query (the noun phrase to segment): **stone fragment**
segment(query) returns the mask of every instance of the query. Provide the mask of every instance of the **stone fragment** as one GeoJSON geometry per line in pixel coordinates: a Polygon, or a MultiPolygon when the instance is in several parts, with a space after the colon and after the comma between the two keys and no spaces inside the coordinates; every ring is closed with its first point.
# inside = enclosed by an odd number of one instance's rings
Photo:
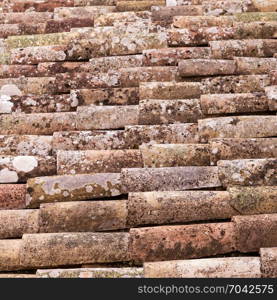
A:
{"type": "Polygon", "coordinates": [[[201,166],[210,165],[210,146],[201,144],[154,144],[152,145],[144,145],[140,147],[141,152],[142,154],[144,167],[153,168],[166,167],[189,166],[201,166]]]}
{"type": "MultiPolygon", "coordinates": [[[[78,112],[77,117],[77,129],[80,130],[105,129],[120,129],[126,127],[124,126],[137,125],[138,123],[138,106],[134,105],[135,106],[94,106],[92,105],[88,107],[79,107],[77,111],[78,112]]],[[[54,131],[59,131],[58,129],[54,131]]]]}
{"type": "Polygon", "coordinates": [[[71,90],[71,101],[74,102],[82,103],[85,105],[92,105],[90,104],[99,105],[134,105],[139,104],[139,87],[132,87],[130,88],[117,88],[95,89],[87,89],[71,90]]]}
{"type": "Polygon", "coordinates": [[[277,50],[277,41],[274,39],[246,39],[244,40],[232,40],[214,41],[210,41],[209,43],[211,51],[211,57],[215,59],[232,59],[235,57],[244,57],[242,56],[251,57],[272,57],[277,50]]]}
{"type": "Polygon", "coordinates": [[[266,74],[273,70],[277,68],[277,59],[275,58],[266,58],[246,57],[235,57],[234,60],[236,64],[237,72],[239,74],[246,74],[244,75],[253,74],[266,74]]]}
{"type": "Polygon", "coordinates": [[[151,0],[137,1],[133,1],[128,0],[124,1],[118,1],[116,5],[117,10],[120,11],[139,11],[150,10],[152,6],[164,6],[165,4],[165,0],[151,0]]]}
{"type": "Polygon", "coordinates": [[[41,62],[63,61],[67,58],[66,57],[65,48],[61,46],[41,46],[39,47],[32,47],[22,48],[12,49],[11,52],[11,64],[37,64],[41,62]]]}
{"type": "Polygon", "coordinates": [[[201,108],[204,114],[211,115],[218,114],[222,115],[227,114],[239,113],[256,112],[265,112],[269,110],[268,103],[268,98],[262,93],[242,93],[236,94],[205,94],[201,96],[200,100],[201,108]]]}
{"type": "Polygon", "coordinates": [[[144,66],[177,66],[179,61],[185,59],[193,59],[208,58],[210,54],[210,47],[180,47],[178,48],[173,48],[155,49],[145,50],[143,51],[144,59],[144,66]]]}
{"type": "Polygon", "coordinates": [[[95,27],[104,26],[113,26],[118,22],[134,22],[142,20],[146,20],[151,18],[151,12],[147,11],[130,11],[126,12],[121,12],[107,13],[103,15],[96,17],[94,23],[95,27]]]}
{"type": "Polygon", "coordinates": [[[6,240],[0,240],[0,270],[3,271],[12,271],[21,269],[20,260],[20,255],[22,243],[21,239],[10,239],[6,240]]]}
{"type": "Polygon", "coordinates": [[[21,264],[27,268],[50,267],[57,267],[63,265],[78,265],[88,263],[120,262],[129,260],[128,244],[129,244],[129,233],[118,233],[114,232],[112,233],[51,233],[29,234],[23,235],[20,259],[21,264]]]}
{"type": "Polygon", "coordinates": [[[261,269],[262,277],[267,278],[276,278],[277,276],[277,247],[273,248],[262,248],[260,249],[261,263],[261,269]]]}
{"type": "Polygon", "coordinates": [[[232,186],[228,188],[231,199],[231,206],[239,213],[245,215],[257,214],[276,213],[277,211],[277,188],[273,186],[260,186],[256,187],[236,186],[232,186]]]}
{"type": "Polygon", "coordinates": [[[273,111],[277,110],[277,86],[270,86],[265,88],[265,92],[268,99],[269,109],[269,110],[273,111]]]}
{"type": "Polygon", "coordinates": [[[128,215],[127,224],[131,227],[135,227],[140,225],[181,223],[207,220],[226,219],[230,218],[238,213],[230,204],[230,197],[228,192],[222,191],[185,191],[159,192],[153,191],[155,192],[135,193],[130,193],[128,199],[128,215]]]}
{"type": "Polygon", "coordinates": [[[240,185],[257,186],[261,186],[266,185],[273,186],[277,184],[277,159],[273,158],[266,159],[254,159],[226,160],[222,160],[217,163],[220,181],[224,187],[231,185],[240,185]]]}
{"type": "Polygon", "coordinates": [[[179,62],[178,67],[180,75],[180,76],[185,77],[201,76],[222,75],[229,75],[236,74],[236,65],[234,61],[230,60],[223,60],[203,59],[190,59],[186,60],[183,60],[179,62]]]}
{"type": "Polygon", "coordinates": [[[57,171],[58,175],[73,174],[103,173],[120,173],[122,168],[138,168],[143,167],[141,152],[138,150],[96,150],[74,151],[65,151],[59,150],[57,153],[57,171]]]}
{"type": "Polygon", "coordinates": [[[120,174],[112,173],[103,173],[99,174],[88,174],[68,175],[45,177],[39,177],[27,180],[27,190],[26,205],[31,208],[39,207],[40,204],[44,203],[48,203],[72,201],[85,200],[117,196],[121,194],[121,187],[120,174]]]}
{"type": "Polygon", "coordinates": [[[0,184],[0,208],[1,210],[12,209],[21,209],[25,208],[26,187],[26,185],[24,184],[0,184]]]}
{"type": "Polygon", "coordinates": [[[214,165],[220,160],[246,159],[263,158],[272,158],[277,157],[277,138],[225,138],[221,139],[214,139],[210,140],[211,156],[211,161],[214,165]]]}
{"type": "Polygon", "coordinates": [[[44,175],[55,175],[57,171],[56,161],[55,157],[49,156],[44,157],[34,156],[11,156],[5,155],[0,157],[0,183],[22,183],[26,182],[28,178],[31,178],[44,175]]]}
{"type": "Polygon", "coordinates": [[[201,94],[201,84],[198,82],[148,82],[146,83],[140,83],[140,89],[139,87],[140,97],[141,100],[146,99],[161,99],[165,100],[170,99],[188,99],[199,98],[201,94]]]}
{"type": "Polygon", "coordinates": [[[141,100],[139,104],[139,124],[142,125],[168,124],[173,123],[190,123],[195,122],[202,117],[202,113],[199,101],[199,99],[171,100],[153,100],[141,100]]]}
{"type": "Polygon", "coordinates": [[[160,262],[150,262],[144,264],[144,274],[146,278],[261,278],[260,263],[259,257],[227,257],[223,258],[219,257],[217,258],[211,258],[187,260],[168,261],[160,262]]]}
{"type": "Polygon", "coordinates": [[[186,167],[142,168],[143,169],[136,168],[122,169],[121,176],[123,192],[136,192],[159,191],[178,191],[191,189],[208,188],[221,186],[218,176],[218,171],[217,167],[210,167],[195,166],[191,167],[186,167]]]}
{"type": "Polygon", "coordinates": [[[129,68],[121,69],[119,78],[121,86],[126,87],[139,87],[141,81],[142,82],[149,82],[153,81],[153,82],[157,81],[162,82],[175,81],[178,79],[177,68],[175,67],[162,67],[156,66],[158,67],[149,67],[133,68],[129,68]]]}
{"type": "Polygon", "coordinates": [[[201,80],[202,90],[202,94],[218,94],[239,93],[249,93],[260,92],[264,93],[264,90],[266,86],[270,85],[270,79],[269,75],[241,75],[237,76],[222,76],[205,78],[201,80]]]}
{"type": "Polygon", "coordinates": [[[130,252],[132,260],[139,262],[158,261],[173,260],[193,258],[198,258],[233,252],[236,248],[235,243],[235,237],[234,226],[232,222],[228,222],[226,223],[214,223],[189,225],[169,226],[164,226],[140,228],[134,228],[130,230],[130,252]]]}
{"type": "Polygon", "coordinates": [[[155,143],[162,144],[166,144],[173,143],[171,144],[186,143],[196,143],[199,141],[197,124],[193,123],[187,123],[183,124],[179,124],[159,125],[149,125],[127,126],[124,133],[125,138],[130,148],[137,148],[143,144],[155,143]]]}
{"type": "Polygon", "coordinates": [[[250,138],[269,137],[276,136],[277,130],[277,116],[264,116],[258,115],[256,116],[240,116],[226,117],[203,119],[198,121],[199,132],[200,138],[202,142],[206,142],[210,139],[217,138],[250,138]]]}
{"type": "Polygon", "coordinates": [[[38,210],[0,210],[0,239],[15,238],[21,238],[24,233],[38,233],[39,227],[38,210]]]}
{"type": "Polygon", "coordinates": [[[40,205],[39,216],[39,226],[40,232],[44,232],[48,233],[55,232],[55,233],[62,232],[86,232],[103,231],[124,229],[126,228],[127,206],[127,201],[116,200],[114,201],[95,201],[73,202],[42,204],[40,205]]]}
{"type": "Polygon", "coordinates": [[[43,269],[37,270],[36,276],[40,278],[143,278],[143,268],[125,268],[127,267],[121,268],[108,268],[90,268],[68,269],[43,269]]]}
{"type": "Polygon", "coordinates": [[[18,135],[0,135],[0,151],[1,155],[25,155],[46,156],[52,156],[52,136],[18,135]]]}
{"type": "MultiPolygon", "coordinates": [[[[112,130],[102,131],[77,131],[55,132],[53,135],[53,151],[60,150],[121,150],[126,149],[130,146],[124,135],[124,130],[112,130]]],[[[1,135],[0,140],[1,142],[1,135]]]]}
{"type": "Polygon", "coordinates": [[[0,134],[3,135],[8,135],[12,134],[23,135],[52,135],[54,131],[59,131],[76,130],[76,113],[72,112],[64,112],[62,113],[45,113],[27,114],[23,113],[4,115],[0,115],[0,125],[1,123],[0,134]]]}
{"type": "Polygon", "coordinates": [[[260,248],[273,247],[277,246],[277,237],[276,233],[277,225],[277,214],[265,214],[263,215],[241,216],[236,216],[232,218],[232,222],[234,226],[236,241],[236,246],[239,251],[244,253],[253,252],[258,252],[260,248]]]}

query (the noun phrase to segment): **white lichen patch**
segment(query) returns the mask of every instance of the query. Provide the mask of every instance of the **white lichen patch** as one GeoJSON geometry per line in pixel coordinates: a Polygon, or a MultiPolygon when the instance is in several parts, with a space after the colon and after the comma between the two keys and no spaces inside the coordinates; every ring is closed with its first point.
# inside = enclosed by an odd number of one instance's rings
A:
{"type": "Polygon", "coordinates": [[[10,101],[11,99],[11,97],[6,95],[2,95],[1,97],[0,95],[0,113],[11,113],[12,111],[12,107],[15,105],[10,101]]]}
{"type": "Polygon", "coordinates": [[[219,151],[219,149],[218,148],[214,148],[212,151],[212,154],[216,155],[219,151]]]}
{"type": "Polygon", "coordinates": [[[93,187],[89,185],[87,186],[86,187],[86,191],[87,193],[91,193],[93,191],[93,187]]]}
{"type": "Polygon", "coordinates": [[[80,104],[79,103],[78,97],[76,91],[74,91],[70,93],[71,108],[72,107],[76,107],[80,104]]]}
{"type": "Polygon", "coordinates": [[[18,178],[19,180],[17,173],[14,171],[9,170],[8,168],[5,168],[0,171],[0,183],[14,183],[18,182],[18,178]]]}
{"type": "Polygon", "coordinates": [[[177,0],[166,0],[166,6],[177,6],[177,0]]]}
{"type": "Polygon", "coordinates": [[[0,96],[4,95],[9,96],[14,96],[16,95],[21,96],[22,94],[20,90],[16,85],[12,84],[6,84],[8,85],[3,85],[0,90],[0,96]]]}
{"type": "Polygon", "coordinates": [[[238,173],[234,173],[232,176],[232,179],[235,181],[240,182],[244,182],[244,178],[238,173]]]}
{"type": "Polygon", "coordinates": [[[12,163],[14,168],[18,171],[25,172],[25,173],[30,172],[36,168],[37,166],[38,168],[38,162],[36,158],[32,156],[19,156],[15,158],[12,163]]]}

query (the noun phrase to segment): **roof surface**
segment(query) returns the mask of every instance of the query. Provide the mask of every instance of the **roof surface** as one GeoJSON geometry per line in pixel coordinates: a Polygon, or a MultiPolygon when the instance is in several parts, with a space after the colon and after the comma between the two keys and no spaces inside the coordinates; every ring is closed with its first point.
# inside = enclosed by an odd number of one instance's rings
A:
{"type": "Polygon", "coordinates": [[[3,0],[0,6],[0,277],[82,277],[277,277],[277,15],[277,2],[269,0],[140,0],[134,1],[124,0],[3,0]]]}

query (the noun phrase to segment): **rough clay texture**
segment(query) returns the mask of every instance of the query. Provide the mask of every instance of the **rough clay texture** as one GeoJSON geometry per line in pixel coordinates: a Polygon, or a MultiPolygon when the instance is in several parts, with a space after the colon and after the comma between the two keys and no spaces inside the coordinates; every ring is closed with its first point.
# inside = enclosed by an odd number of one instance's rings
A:
{"type": "Polygon", "coordinates": [[[146,278],[231,278],[257,278],[261,277],[260,264],[260,259],[257,257],[228,257],[226,258],[211,258],[188,260],[181,260],[160,262],[146,263],[144,265],[144,274],[146,278]]]}
{"type": "Polygon", "coordinates": [[[53,0],[5,0],[0,2],[0,278],[68,278],[193,277],[220,278],[277,277],[277,189],[277,0],[53,0]]]}

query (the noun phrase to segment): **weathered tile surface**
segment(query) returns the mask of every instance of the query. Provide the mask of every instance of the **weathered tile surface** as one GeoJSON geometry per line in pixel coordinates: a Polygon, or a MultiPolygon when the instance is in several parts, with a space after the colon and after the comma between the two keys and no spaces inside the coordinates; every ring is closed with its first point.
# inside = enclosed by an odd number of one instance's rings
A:
{"type": "Polygon", "coordinates": [[[235,116],[203,119],[198,121],[199,127],[199,133],[202,141],[206,141],[213,138],[250,138],[267,137],[276,136],[277,128],[277,116],[255,115],[257,116],[235,116]]]}
{"type": "Polygon", "coordinates": [[[90,268],[68,269],[43,269],[37,270],[36,276],[39,278],[143,278],[143,268],[125,268],[127,267],[121,268],[105,268],[90,268]]]}
{"type": "Polygon", "coordinates": [[[99,174],[68,175],[42,177],[38,177],[33,179],[29,179],[27,183],[27,190],[26,205],[29,207],[38,207],[42,203],[66,202],[69,201],[85,200],[117,196],[121,194],[121,187],[120,174],[114,173],[103,173],[99,174]]]}
{"type": "Polygon", "coordinates": [[[180,100],[176,99],[172,100],[153,100],[141,100],[139,104],[139,124],[142,125],[168,124],[181,123],[191,123],[195,122],[202,117],[202,113],[198,99],[190,99],[180,100]]]}
{"type": "Polygon", "coordinates": [[[176,191],[192,189],[207,188],[217,187],[221,186],[218,176],[218,171],[217,167],[199,167],[195,167],[153,168],[144,168],[122,169],[121,176],[122,174],[122,187],[124,192],[135,192],[160,191],[176,191]]]}
{"type": "Polygon", "coordinates": [[[63,151],[61,150],[57,152],[57,172],[59,175],[70,174],[102,173],[120,173],[122,168],[138,168],[143,166],[141,152],[138,150],[96,150],[74,151],[63,151]]]}
{"type": "Polygon", "coordinates": [[[0,158],[0,183],[26,183],[27,179],[43,175],[55,175],[57,171],[56,161],[55,157],[51,156],[42,157],[36,156],[18,156],[2,155],[0,158]]]}
{"type": "Polygon", "coordinates": [[[129,239],[129,233],[121,233],[51,233],[29,234],[23,235],[22,244],[20,255],[20,264],[28,268],[47,267],[56,267],[62,265],[78,265],[86,263],[128,261],[129,259],[128,247],[129,239]],[[49,252],[49,248],[51,248],[52,252],[49,252]]]}
{"type": "Polygon", "coordinates": [[[0,209],[21,209],[25,208],[26,187],[26,185],[24,184],[0,184],[0,209]]]}
{"type": "Polygon", "coordinates": [[[275,0],[5,0],[0,2],[0,278],[81,278],[166,277],[276,277],[276,227],[277,83],[277,4],[275,0]]]}
{"type": "Polygon", "coordinates": [[[117,230],[126,228],[126,224],[127,210],[126,201],[122,200],[116,200],[112,201],[93,201],[71,202],[44,204],[40,205],[39,216],[39,228],[40,232],[85,232],[102,231],[117,230]]]}
{"type": "Polygon", "coordinates": [[[246,185],[253,186],[268,185],[273,186],[277,184],[277,158],[269,158],[267,159],[252,159],[230,160],[224,160],[218,161],[217,165],[218,167],[219,177],[223,185],[223,186],[236,185],[246,185]]]}
{"type": "Polygon", "coordinates": [[[261,267],[262,277],[269,278],[276,278],[277,274],[276,269],[277,271],[277,247],[273,247],[275,248],[262,248],[260,249],[261,261],[261,267]]]}
{"type": "Polygon", "coordinates": [[[276,229],[277,225],[277,214],[266,214],[262,215],[240,216],[233,217],[232,221],[233,221],[235,232],[237,249],[241,252],[257,252],[261,248],[271,247],[275,247],[277,243],[276,229]]]}
{"type": "Polygon", "coordinates": [[[155,192],[133,193],[129,193],[128,206],[128,224],[132,227],[141,225],[158,224],[162,224],[181,223],[205,220],[227,219],[236,214],[236,210],[230,205],[230,197],[228,192],[224,191],[185,191],[159,192],[153,191],[155,192]],[[206,210],[202,210],[204,206],[206,210]]]}
{"type": "Polygon", "coordinates": [[[144,263],[144,273],[146,278],[257,278],[261,277],[260,264],[260,259],[257,257],[228,257],[224,258],[211,258],[188,260],[184,260],[144,263]]]}
{"type": "Polygon", "coordinates": [[[0,239],[17,238],[21,238],[24,233],[37,233],[39,230],[39,210],[0,210],[0,239]]]}
{"type": "Polygon", "coordinates": [[[219,115],[239,113],[246,113],[265,112],[269,110],[268,99],[263,93],[242,93],[238,94],[210,94],[202,95],[200,100],[201,108],[204,114],[210,115],[214,115],[218,114],[219,115]]]}
{"type": "Polygon", "coordinates": [[[228,222],[226,223],[213,223],[178,226],[164,226],[140,228],[135,228],[130,230],[130,252],[132,259],[139,262],[150,261],[155,261],[174,260],[192,258],[199,258],[209,256],[212,254],[222,254],[232,252],[236,249],[235,240],[234,223],[228,222]]]}
{"type": "Polygon", "coordinates": [[[203,144],[154,144],[152,145],[144,145],[140,147],[142,153],[143,161],[144,166],[152,168],[165,167],[188,166],[201,166],[210,165],[210,146],[203,144]]]}
{"type": "Polygon", "coordinates": [[[270,213],[276,213],[277,209],[276,199],[277,195],[277,190],[276,186],[259,186],[255,187],[245,186],[232,186],[228,189],[231,199],[231,204],[237,212],[244,215],[251,214],[256,214],[263,213],[261,214],[270,213]]]}

